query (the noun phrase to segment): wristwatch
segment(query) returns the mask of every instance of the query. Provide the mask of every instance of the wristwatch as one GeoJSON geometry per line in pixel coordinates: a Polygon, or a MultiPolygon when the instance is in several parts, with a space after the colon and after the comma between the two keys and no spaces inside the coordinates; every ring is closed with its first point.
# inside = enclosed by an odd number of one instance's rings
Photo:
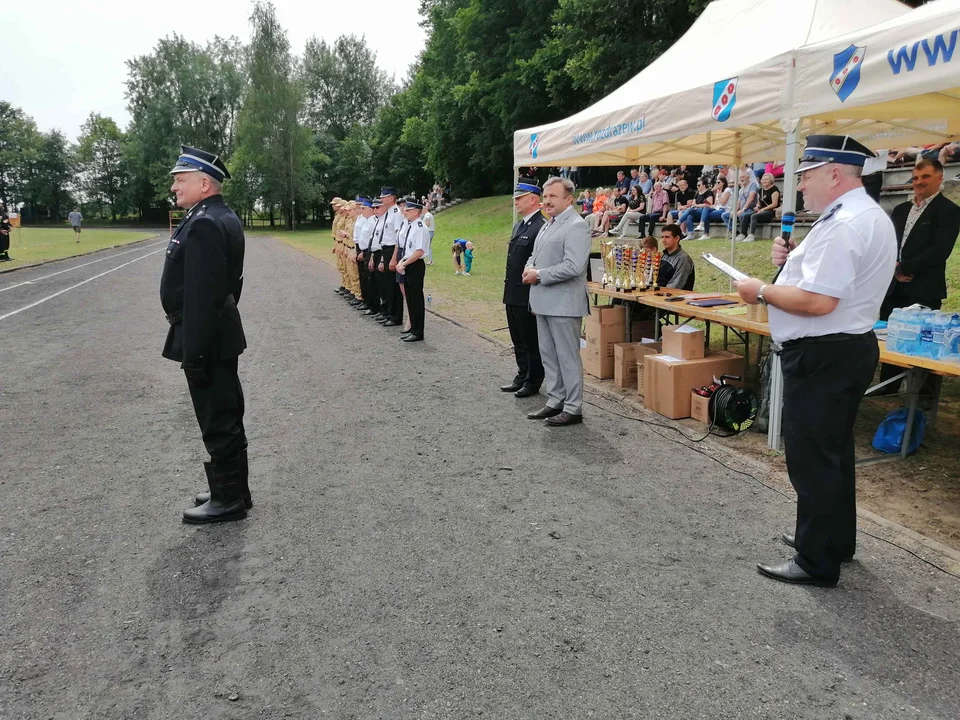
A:
{"type": "Polygon", "coordinates": [[[764,289],[768,286],[764,283],[757,292],[757,299],[758,303],[764,306],[768,305],[764,295],[764,289]]]}

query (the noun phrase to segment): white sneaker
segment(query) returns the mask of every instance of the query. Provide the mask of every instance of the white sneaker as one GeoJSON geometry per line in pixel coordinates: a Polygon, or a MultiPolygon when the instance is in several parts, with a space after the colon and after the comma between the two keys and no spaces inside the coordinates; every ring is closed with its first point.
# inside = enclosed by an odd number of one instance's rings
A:
{"type": "Polygon", "coordinates": [[[710,240],[710,237],[707,235],[705,234],[700,237],[700,240],[710,240]]]}
{"type": "Polygon", "coordinates": [[[737,242],[741,242],[744,240],[745,236],[742,234],[738,234],[735,239],[737,242]]]}
{"type": "Polygon", "coordinates": [[[455,275],[460,275],[462,274],[461,271],[457,271],[456,270],[455,275]]]}
{"type": "Polygon", "coordinates": [[[685,241],[691,241],[695,239],[695,237],[693,233],[688,233],[684,238],[685,241]]]}
{"type": "Polygon", "coordinates": [[[468,272],[464,272],[463,275],[468,276],[469,276],[472,274],[468,272]]]}
{"type": "Polygon", "coordinates": [[[703,231],[704,231],[704,227],[703,223],[699,223],[695,228],[694,232],[703,231]]]}
{"type": "Polygon", "coordinates": [[[753,234],[752,233],[748,235],[743,239],[743,242],[754,242],[755,238],[753,234]]]}

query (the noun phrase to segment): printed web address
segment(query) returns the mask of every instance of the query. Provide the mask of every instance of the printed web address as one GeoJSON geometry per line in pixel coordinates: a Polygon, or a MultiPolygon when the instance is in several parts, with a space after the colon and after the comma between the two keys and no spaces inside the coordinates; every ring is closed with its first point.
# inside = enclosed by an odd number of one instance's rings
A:
{"type": "Polygon", "coordinates": [[[645,128],[645,117],[635,121],[621,123],[587,133],[580,134],[573,137],[574,144],[581,144],[595,141],[611,137],[634,133],[642,132],[645,128]]]}

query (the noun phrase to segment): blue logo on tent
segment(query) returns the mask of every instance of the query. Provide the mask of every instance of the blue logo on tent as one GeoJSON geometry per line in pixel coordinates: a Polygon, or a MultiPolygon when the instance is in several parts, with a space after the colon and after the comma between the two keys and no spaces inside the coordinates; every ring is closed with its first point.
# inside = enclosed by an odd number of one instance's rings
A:
{"type": "Polygon", "coordinates": [[[539,134],[535,133],[530,135],[530,154],[533,159],[537,159],[538,148],[539,144],[539,134]]]}
{"type": "Polygon", "coordinates": [[[713,106],[712,117],[719,122],[725,122],[730,116],[736,102],[736,93],[738,82],[738,78],[734,77],[715,83],[713,97],[713,106]]]}
{"type": "Polygon", "coordinates": [[[834,71],[830,78],[831,87],[838,96],[842,103],[857,89],[861,76],[861,68],[863,63],[866,47],[858,47],[851,44],[848,48],[834,55],[834,71]]]}

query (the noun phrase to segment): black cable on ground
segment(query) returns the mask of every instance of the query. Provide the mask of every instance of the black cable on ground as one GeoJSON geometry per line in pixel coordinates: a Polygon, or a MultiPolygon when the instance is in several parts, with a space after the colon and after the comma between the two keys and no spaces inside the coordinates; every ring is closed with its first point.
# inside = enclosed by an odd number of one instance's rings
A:
{"type": "MultiPolygon", "coordinates": [[[[655,434],[668,441],[675,443],[704,456],[725,468],[738,475],[748,477],[761,486],[795,503],[795,498],[773,486],[764,482],[752,474],[733,467],[716,457],[697,447],[692,446],[652,429],[655,434]]],[[[689,442],[702,442],[711,434],[709,430],[707,434],[698,439],[691,438],[677,427],[617,412],[591,401],[584,400],[584,403],[597,408],[609,414],[656,428],[663,428],[675,431],[689,442]]],[[[960,580],[960,576],[911,550],[891,540],[882,537],[863,529],[857,528],[859,532],[886,543],[905,552],[924,563],[955,579],[960,580]]],[[[731,437],[743,432],[721,437],[731,437]]]]}

